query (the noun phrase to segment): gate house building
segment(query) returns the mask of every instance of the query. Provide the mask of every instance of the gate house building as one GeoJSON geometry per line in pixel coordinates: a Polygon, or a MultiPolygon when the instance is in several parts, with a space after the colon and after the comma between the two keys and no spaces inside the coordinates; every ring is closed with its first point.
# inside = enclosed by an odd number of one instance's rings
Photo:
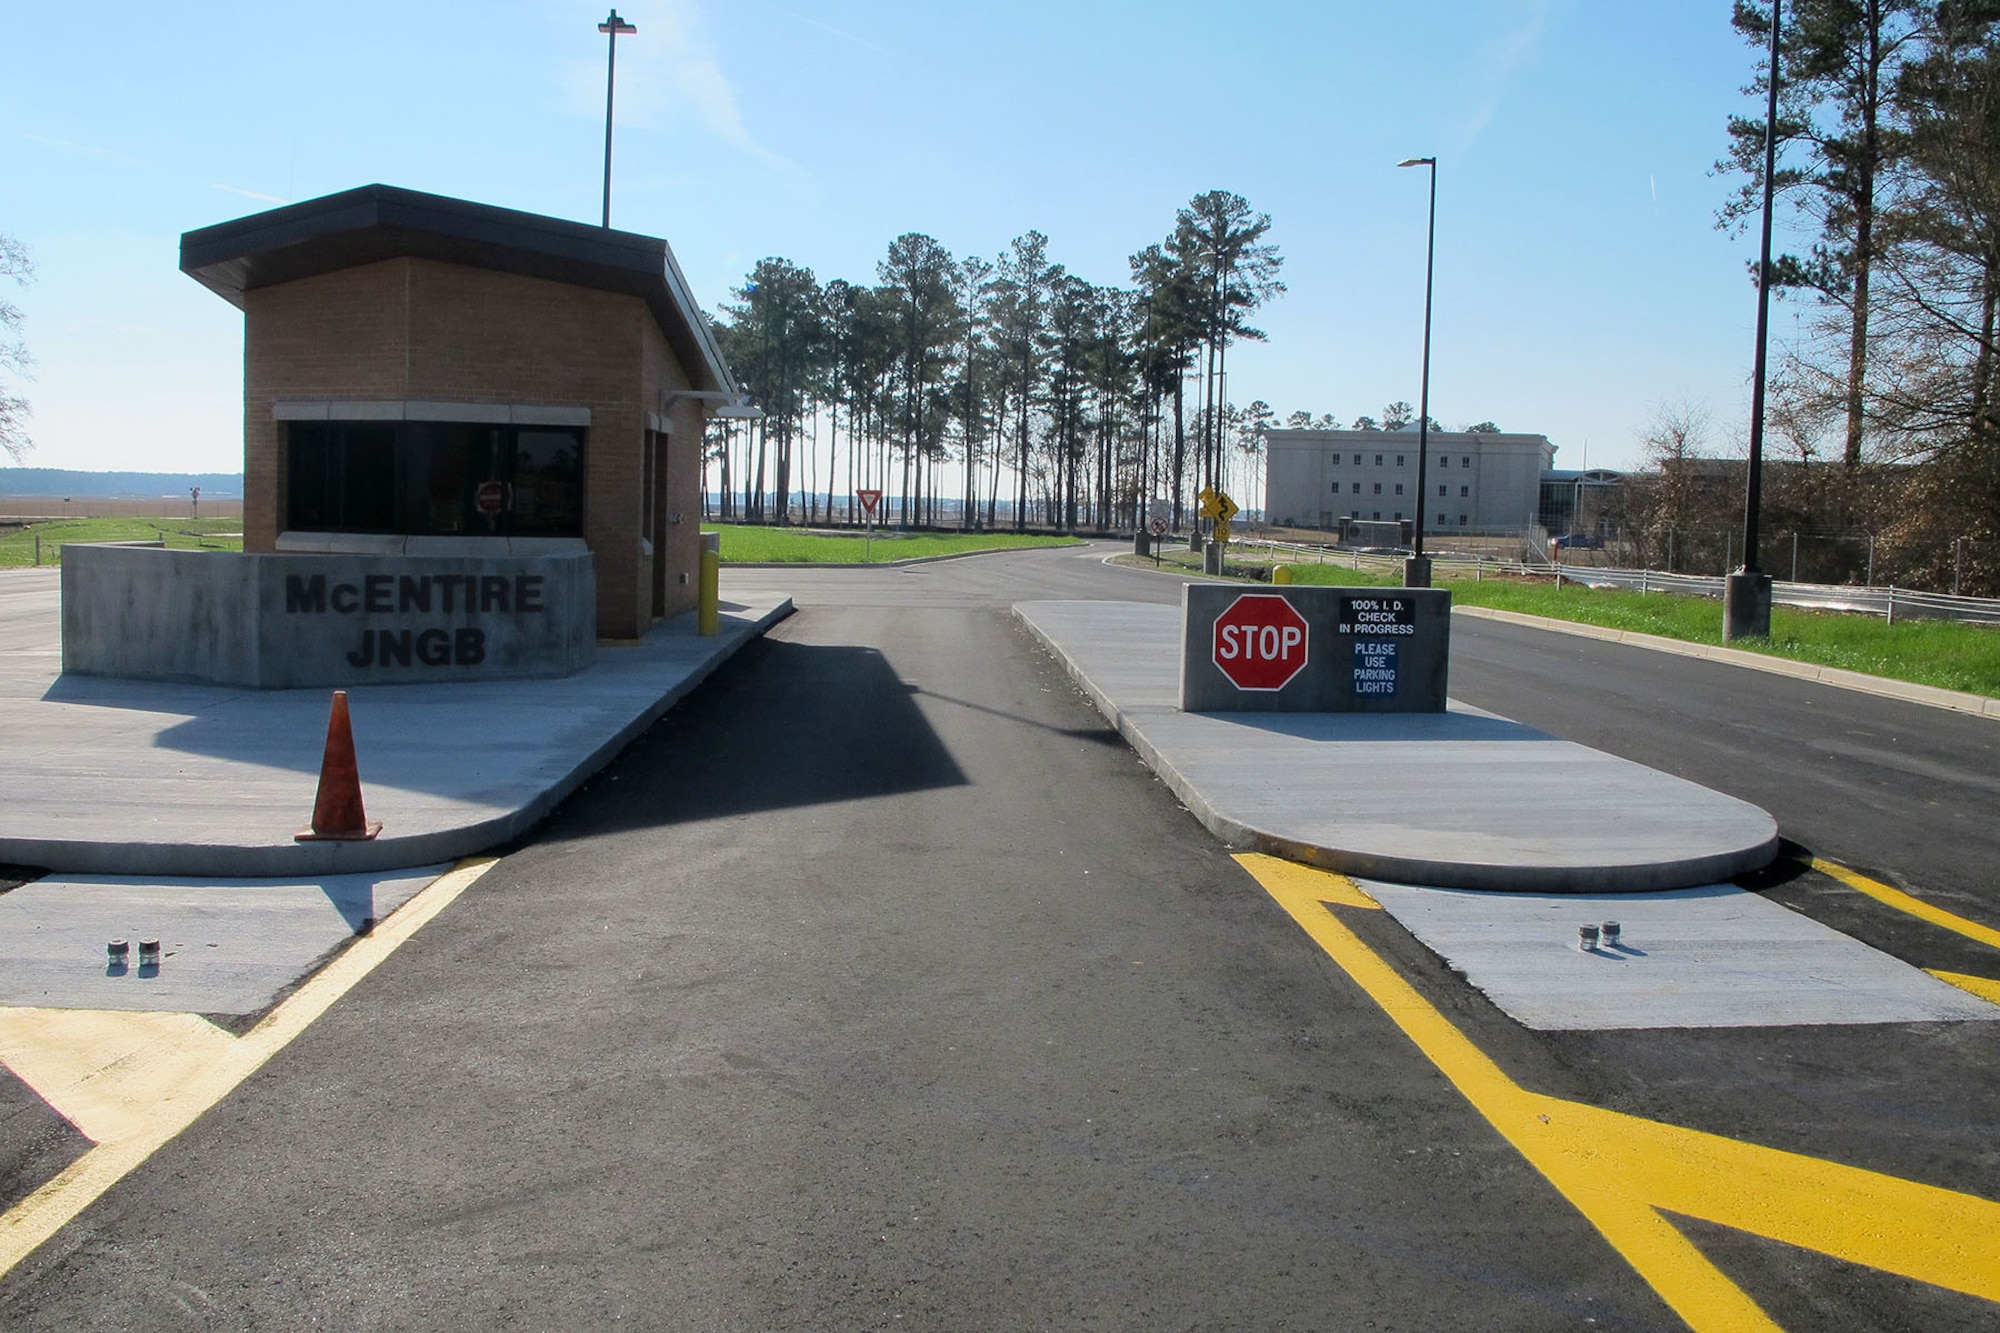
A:
{"type": "MultiPolygon", "coordinates": [[[[1418,432],[1410,431],[1268,430],[1266,519],[1280,525],[1334,530],[1342,517],[1371,521],[1415,520],[1419,511],[1417,494],[1418,432]]],[[[1429,432],[1428,495],[1421,498],[1426,533],[1514,534],[1537,523],[1542,477],[1552,469],[1556,447],[1542,434],[1429,432]]]]}
{"type": "Polygon", "coordinates": [[[699,595],[700,445],[705,414],[742,397],[666,243],[659,239],[373,184],[184,234],[180,267],[245,313],[243,553],[77,546],[63,567],[63,658],[65,671],[267,687],[566,675],[590,665],[600,639],[634,641],[659,619],[695,608],[699,595]]]}
{"type": "Polygon", "coordinates": [[[607,639],[636,639],[655,620],[693,607],[698,593],[701,440],[704,411],[741,396],[665,240],[376,184],[184,234],[181,268],[245,312],[245,551],[461,555],[588,551],[594,556],[596,633],[607,639]]]}

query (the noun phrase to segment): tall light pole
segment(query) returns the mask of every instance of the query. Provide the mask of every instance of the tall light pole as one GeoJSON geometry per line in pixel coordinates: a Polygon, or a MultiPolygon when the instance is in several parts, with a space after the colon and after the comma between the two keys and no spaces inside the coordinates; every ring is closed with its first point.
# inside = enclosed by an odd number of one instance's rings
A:
{"type": "Polygon", "coordinates": [[[1774,184],[1780,64],[1781,0],[1772,0],[1761,246],[1758,274],[1758,302],[1744,524],[1744,564],[1725,578],[1723,640],[1770,637],[1772,587],[1770,578],[1758,570],[1757,551],[1766,378],[1774,184]]]}
{"type": "Polygon", "coordinates": [[[599,31],[608,35],[607,101],[604,162],[602,226],[608,229],[610,224],[610,200],[611,182],[613,93],[615,81],[615,45],[618,34],[636,34],[636,26],[619,17],[614,6],[605,21],[597,25],[599,31]]]}
{"type": "Polygon", "coordinates": [[[1431,582],[1430,561],[1424,555],[1424,507],[1427,503],[1428,413],[1428,387],[1430,359],[1435,238],[1436,157],[1416,157],[1399,162],[1398,167],[1428,166],[1430,178],[1423,350],[1419,413],[1419,457],[1417,483],[1417,504],[1413,529],[1412,555],[1405,563],[1405,587],[1429,587],[1431,582]]]}

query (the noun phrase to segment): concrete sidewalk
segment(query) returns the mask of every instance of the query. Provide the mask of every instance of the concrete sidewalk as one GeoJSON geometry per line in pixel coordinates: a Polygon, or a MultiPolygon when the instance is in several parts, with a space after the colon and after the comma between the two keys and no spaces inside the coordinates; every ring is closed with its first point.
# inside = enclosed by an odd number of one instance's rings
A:
{"type": "Polygon", "coordinates": [[[1179,711],[1180,609],[1123,602],[1027,602],[1015,612],[1056,654],[1097,705],[1198,819],[1221,838],[1240,847],[1372,879],[1460,889],[1581,893],[1651,891],[1714,883],[1767,865],[1779,850],[1775,820],[1754,805],[1455,703],[1447,714],[1190,714],[1179,711]]]}
{"type": "Polygon", "coordinates": [[[377,841],[297,844],[292,835],[310,819],[325,735],[329,690],[262,691],[61,675],[56,572],[0,573],[0,861],[74,873],[161,876],[306,878],[435,864],[502,844],[524,832],[743,645],[793,610],[788,597],[723,603],[722,632],[712,639],[695,635],[691,613],[664,624],[636,645],[601,647],[594,667],[565,679],[355,687],[348,692],[367,814],[385,825],[377,841]]]}

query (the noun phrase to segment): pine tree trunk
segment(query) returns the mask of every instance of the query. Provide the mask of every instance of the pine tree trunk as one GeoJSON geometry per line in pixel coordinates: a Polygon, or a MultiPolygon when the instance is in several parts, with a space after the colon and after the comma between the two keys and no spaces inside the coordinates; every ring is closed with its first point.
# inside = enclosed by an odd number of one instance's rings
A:
{"type": "Polygon", "coordinates": [[[1172,460],[1172,484],[1173,526],[1177,532],[1182,526],[1185,489],[1186,442],[1184,420],[1184,375],[1177,375],[1174,390],[1174,436],[1172,460]]]}
{"type": "Polygon", "coordinates": [[[1875,204],[1875,171],[1881,152],[1879,133],[1881,38],[1882,17],[1878,0],[1868,0],[1865,41],[1867,45],[1862,104],[1863,138],[1861,157],[1855,165],[1854,205],[1855,209],[1854,289],[1850,340],[1843,466],[1850,470],[1861,462],[1864,426],[1864,393],[1867,366],[1875,204]]]}
{"type": "Polygon", "coordinates": [[[1024,376],[1019,399],[1019,419],[1017,423],[1017,465],[1015,527],[1017,532],[1024,531],[1026,522],[1028,474],[1029,428],[1031,416],[1028,381],[1024,376]]]}
{"type": "Polygon", "coordinates": [[[726,520],[732,517],[732,502],[730,469],[731,441],[732,431],[725,427],[724,439],[720,453],[720,474],[721,518],[726,520]]]}

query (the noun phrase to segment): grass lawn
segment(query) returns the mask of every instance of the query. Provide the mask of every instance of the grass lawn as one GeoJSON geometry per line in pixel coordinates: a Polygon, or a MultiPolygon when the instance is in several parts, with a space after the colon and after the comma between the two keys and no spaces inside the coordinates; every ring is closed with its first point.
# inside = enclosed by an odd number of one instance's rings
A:
{"type": "Polygon", "coordinates": [[[20,527],[0,524],[0,568],[34,566],[36,537],[40,536],[42,565],[59,564],[61,545],[116,541],[165,541],[170,548],[241,550],[241,517],[209,519],[86,518],[39,522],[20,527]]]}
{"type": "Polygon", "coordinates": [[[871,541],[862,533],[835,533],[753,525],[705,525],[703,530],[721,533],[721,560],[726,563],[881,563],[907,559],[973,552],[1082,544],[1080,539],[1049,535],[996,533],[936,534],[877,530],[871,541]]]}
{"type": "MultiPolygon", "coordinates": [[[[1891,625],[1881,618],[1850,613],[1810,611],[1779,606],[1774,608],[1770,641],[1739,641],[1731,646],[1782,658],[2000,698],[2000,629],[1947,621],[1905,620],[1891,625]]],[[[1440,586],[1450,587],[1455,604],[1499,609],[1706,644],[1721,644],[1722,606],[1717,599],[1615,590],[1594,590],[1567,583],[1558,589],[1548,581],[1489,576],[1478,581],[1441,561],[1433,567],[1440,586]]],[[[1332,564],[1293,564],[1296,583],[1329,586],[1398,586],[1401,575],[1356,570],[1332,564]]],[[[1189,564],[1183,551],[1166,554],[1167,563],[1189,564]]]]}
{"type": "MultiPolygon", "coordinates": [[[[1892,626],[1880,617],[1774,606],[1769,641],[1738,641],[1731,646],[1783,658],[2000,698],[2000,629],[1940,620],[1902,620],[1892,626]]],[[[1501,579],[1450,583],[1456,602],[1647,633],[1694,643],[1721,644],[1722,605],[1719,599],[1592,589],[1501,579]]]]}

